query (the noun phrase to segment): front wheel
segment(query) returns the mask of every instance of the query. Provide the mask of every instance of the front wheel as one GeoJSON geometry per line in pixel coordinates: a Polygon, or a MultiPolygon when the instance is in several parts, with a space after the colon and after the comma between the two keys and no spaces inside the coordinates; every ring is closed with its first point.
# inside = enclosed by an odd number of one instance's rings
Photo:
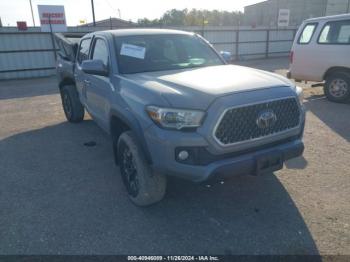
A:
{"type": "Polygon", "coordinates": [[[128,193],[129,197],[133,203],[139,206],[147,206],[158,202],[163,199],[166,189],[166,176],[153,172],[147,163],[132,131],[125,131],[119,138],[116,150],[122,179],[128,193]]]}
{"type": "Polygon", "coordinates": [[[326,96],[330,101],[342,103],[349,101],[350,97],[350,75],[346,73],[340,72],[338,73],[334,73],[330,75],[330,76],[326,78],[326,82],[324,87],[324,91],[326,96]]]}

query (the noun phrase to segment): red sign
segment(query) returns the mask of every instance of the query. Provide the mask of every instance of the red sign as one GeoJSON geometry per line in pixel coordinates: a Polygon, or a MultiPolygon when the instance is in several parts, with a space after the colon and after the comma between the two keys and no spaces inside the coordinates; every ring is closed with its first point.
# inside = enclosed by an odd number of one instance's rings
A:
{"type": "Polygon", "coordinates": [[[17,21],[17,27],[19,31],[25,31],[29,28],[27,28],[27,23],[24,21],[17,21]]]}
{"type": "Polygon", "coordinates": [[[65,24],[65,17],[64,13],[52,13],[44,12],[42,15],[41,24],[65,24]]]}
{"type": "Polygon", "coordinates": [[[54,32],[63,32],[67,31],[65,15],[64,6],[48,5],[38,5],[38,10],[40,19],[41,29],[42,32],[50,32],[51,30],[54,32]]]}

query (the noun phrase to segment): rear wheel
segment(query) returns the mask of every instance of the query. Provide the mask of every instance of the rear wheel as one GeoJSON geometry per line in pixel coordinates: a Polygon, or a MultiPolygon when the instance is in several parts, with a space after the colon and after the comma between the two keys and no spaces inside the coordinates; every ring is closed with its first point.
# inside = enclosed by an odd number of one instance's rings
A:
{"type": "Polygon", "coordinates": [[[64,111],[66,117],[69,122],[77,123],[82,121],[84,117],[84,108],[79,99],[79,96],[75,86],[71,85],[66,85],[68,86],[63,86],[60,91],[61,95],[62,104],[64,111]]]}
{"type": "Polygon", "coordinates": [[[350,75],[346,73],[342,72],[337,72],[339,73],[334,73],[329,76],[326,78],[326,82],[324,87],[324,91],[326,96],[330,101],[343,103],[349,101],[350,97],[350,75]]]}
{"type": "Polygon", "coordinates": [[[128,193],[129,197],[133,203],[139,206],[147,206],[160,201],[164,197],[166,189],[166,176],[153,172],[148,165],[132,131],[125,131],[119,138],[117,145],[117,154],[121,176],[124,184],[128,193]]]}

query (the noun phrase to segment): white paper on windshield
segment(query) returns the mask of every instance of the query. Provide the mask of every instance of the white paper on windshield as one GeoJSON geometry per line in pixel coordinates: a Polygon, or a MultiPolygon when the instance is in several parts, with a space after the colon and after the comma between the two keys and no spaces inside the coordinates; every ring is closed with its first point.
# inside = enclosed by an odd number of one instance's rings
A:
{"type": "Polygon", "coordinates": [[[145,57],[145,51],[146,51],[145,47],[138,46],[129,44],[122,44],[121,50],[120,51],[120,55],[128,56],[140,59],[144,59],[145,57]]]}

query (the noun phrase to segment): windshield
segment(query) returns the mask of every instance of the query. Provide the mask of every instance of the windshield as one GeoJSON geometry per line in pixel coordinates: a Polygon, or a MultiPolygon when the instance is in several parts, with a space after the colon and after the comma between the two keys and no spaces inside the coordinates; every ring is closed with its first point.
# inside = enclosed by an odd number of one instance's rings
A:
{"type": "Polygon", "coordinates": [[[136,35],[132,36],[116,37],[117,59],[120,73],[125,74],[144,72],[169,70],[211,66],[224,64],[223,62],[207,43],[197,36],[193,35],[187,35],[164,34],[160,35],[136,35]]]}

